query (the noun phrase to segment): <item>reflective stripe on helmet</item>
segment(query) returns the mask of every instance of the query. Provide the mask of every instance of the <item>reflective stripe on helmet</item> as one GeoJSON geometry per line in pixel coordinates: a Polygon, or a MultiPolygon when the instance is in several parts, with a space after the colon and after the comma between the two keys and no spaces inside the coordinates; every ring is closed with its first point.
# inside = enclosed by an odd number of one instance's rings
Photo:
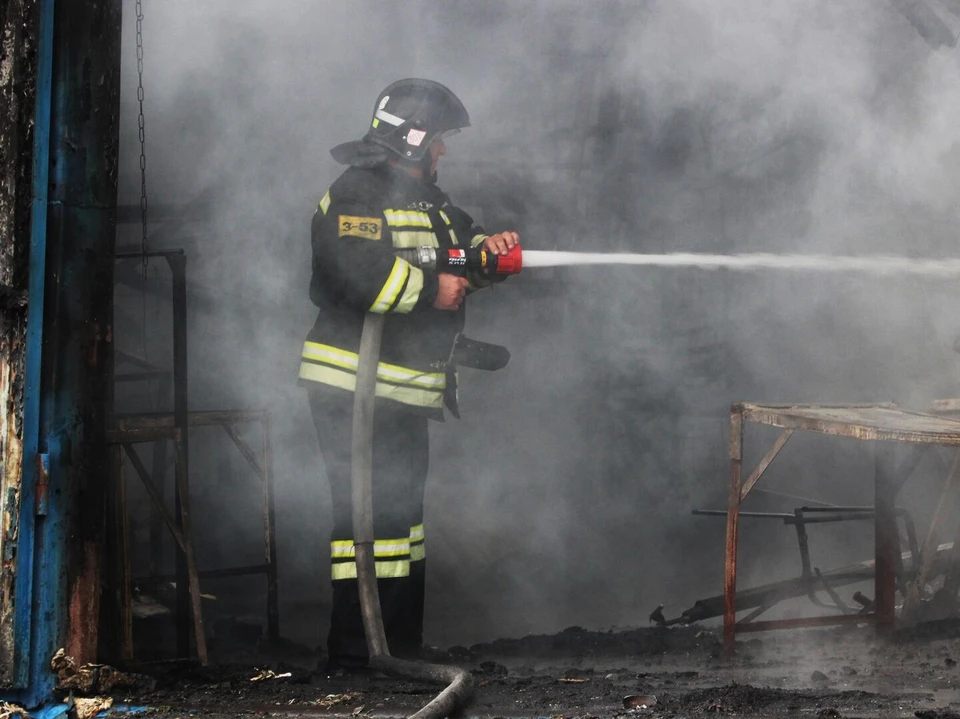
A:
{"type": "Polygon", "coordinates": [[[379,108],[375,113],[375,118],[397,127],[401,125],[406,121],[404,119],[379,108]]]}

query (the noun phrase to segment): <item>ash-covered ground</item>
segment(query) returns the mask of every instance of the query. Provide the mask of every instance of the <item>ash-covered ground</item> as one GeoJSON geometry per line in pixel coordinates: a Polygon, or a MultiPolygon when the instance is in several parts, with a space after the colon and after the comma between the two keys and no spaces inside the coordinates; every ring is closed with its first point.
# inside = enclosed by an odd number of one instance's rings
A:
{"type": "MultiPolygon", "coordinates": [[[[445,659],[472,669],[478,692],[466,715],[481,717],[694,717],[727,714],[745,717],[960,717],[960,622],[950,620],[885,639],[877,638],[872,626],[864,625],[825,630],[803,630],[746,635],[734,659],[724,659],[717,630],[689,627],[597,632],[573,627],[554,635],[531,636],[448,649],[445,659]],[[630,696],[656,697],[646,708],[625,709],[624,699],[630,696]]],[[[330,676],[324,671],[322,655],[286,641],[282,646],[251,649],[219,646],[213,667],[155,669],[144,687],[114,695],[115,702],[149,707],[173,717],[199,714],[211,717],[268,716],[409,716],[432,698],[438,688],[373,674],[330,676]]]]}

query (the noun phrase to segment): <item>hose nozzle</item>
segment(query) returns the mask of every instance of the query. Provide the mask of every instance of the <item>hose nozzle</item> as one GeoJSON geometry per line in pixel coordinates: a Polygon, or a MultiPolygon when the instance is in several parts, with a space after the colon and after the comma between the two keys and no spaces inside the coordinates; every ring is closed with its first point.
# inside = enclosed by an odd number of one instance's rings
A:
{"type": "Polygon", "coordinates": [[[403,259],[424,270],[462,275],[468,272],[476,272],[486,275],[516,275],[522,270],[522,252],[519,243],[505,255],[499,255],[477,248],[449,249],[442,250],[429,246],[398,250],[396,254],[403,259]]]}

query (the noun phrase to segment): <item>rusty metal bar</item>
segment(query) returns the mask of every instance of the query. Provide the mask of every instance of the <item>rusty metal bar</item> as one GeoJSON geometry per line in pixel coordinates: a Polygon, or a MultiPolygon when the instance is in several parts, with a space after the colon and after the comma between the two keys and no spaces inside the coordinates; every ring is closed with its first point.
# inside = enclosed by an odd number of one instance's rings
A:
{"type": "Polygon", "coordinates": [[[861,615],[857,614],[844,615],[827,616],[774,620],[758,621],[737,625],[737,631],[741,633],[788,629],[830,626],[874,621],[878,621],[874,614],[861,615]]]}
{"type": "MultiPolygon", "coordinates": [[[[163,551],[163,526],[164,522],[159,508],[155,503],[151,506],[149,531],[150,553],[149,565],[151,574],[159,572],[162,563],[163,551]]],[[[167,453],[167,441],[161,440],[153,443],[151,477],[160,497],[165,499],[166,495],[167,453]]],[[[158,406],[163,406],[170,401],[172,393],[172,374],[166,371],[158,382],[157,391],[158,406]]]]}
{"type": "Polygon", "coordinates": [[[730,413],[729,446],[728,444],[730,462],[728,508],[725,549],[724,598],[724,650],[729,657],[735,650],[736,618],[736,582],[738,539],[738,527],[741,491],[744,415],[742,405],[732,405],[730,413]]]}
{"type": "Polygon", "coordinates": [[[264,504],[265,514],[265,555],[268,568],[267,573],[267,601],[268,641],[277,642],[280,636],[279,629],[278,573],[275,528],[276,528],[272,468],[271,418],[269,412],[264,412],[262,424],[263,440],[262,455],[264,504]]]}
{"type": "Polygon", "coordinates": [[[892,476],[893,466],[893,445],[878,442],[875,446],[875,588],[876,621],[878,633],[888,633],[893,631],[895,622],[896,556],[899,542],[896,526],[892,476]]]}
{"type": "MultiPolygon", "coordinates": [[[[217,579],[266,574],[269,572],[269,565],[264,564],[208,570],[198,570],[197,575],[199,579],[217,579]]],[[[134,577],[136,581],[146,582],[153,581],[172,581],[176,579],[176,574],[151,574],[134,577]]]]}
{"type": "Polygon", "coordinates": [[[115,429],[107,430],[105,434],[107,444],[142,443],[155,442],[174,439],[174,428],[164,428],[126,429],[115,429]]]}
{"type": "MultiPolygon", "coordinates": [[[[173,424],[178,430],[178,453],[177,458],[178,490],[175,494],[175,517],[187,537],[183,506],[189,495],[189,426],[188,385],[186,257],[181,252],[164,255],[172,274],[173,356],[173,385],[174,401],[173,424]]],[[[176,642],[178,655],[185,656],[189,655],[189,623],[188,616],[190,604],[188,584],[191,580],[188,564],[188,558],[178,553],[175,558],[177,576],[176,587],[176,642]]],[[[192,554],[192,548],[188,542],[188,550],[185,554],[192,554]]],[[[199,603],[199,589],[194,603],[199,603]]],[[[198,616],[194,607],[194,617],[198,616]]],[[[118,425],[122,425],[122,421],[118,420],[118,425]]]]}
{"type": "MultiPolygon", "coordinates": [[[[263,422],[266,410],[202,410],[189,412],[187,416],[188,427],[214,426],[255,422],[263,422]]],[[[121,414],[116,416],[116,429],[121,430],[137,430],[171,428],[178,426],[175,414],[166,412],[162,413],[121,414]]]]}
{"type": "MultiPolygon", "coordinates": [[[[175,437],[177,494],[179,498],[180,520],[184,542],[184,551],[189,595],[192,605],[197,652],[198,660],[205,666],[208,662],[208,657],[198,577],[192,542],[192,530],[186,460],[186,449],[179,428],[175,437]]],[[[177,571],[177,580],[179,583],[181,572],[177,571]]],[[[187,654],[190,646],[182,654],[187,654]]]]}
{"type": "Polygon", "coordinates": [[[774,444],[762,459],[744,484],[741,490],[740,497],[741,503],[745,498],[783,448],[794,432],[792,429],[787,429],[780,434],[774,444]]]}
{"type": "Polygon", "coordinates": [[[795,510],[794,517],[795,528],[801,560],[801,575],[806,578],[811,576],[811,566],[808,537],[806,529],[806,524],[804,520],[802,510],[795,510]]]}
{"type": "Polygon", "coordinates": [[[239,451],[244,458],[253,469],[261,482],[265,480],[265,470],[257,458],[255,453],[240,435],[235,425],[231,424],[223,424],[222,426],[226,433],[236,446],[239,451]]]}
{"type": "Polygon", "coordinates": [[[130,459],[146,490],[177,543],[183,552],[187,551],[186,537],[166,508],[163,497],[158,492],[146,468],[134,447],[130,444],[125,443],[121,445],[130,459]]]}

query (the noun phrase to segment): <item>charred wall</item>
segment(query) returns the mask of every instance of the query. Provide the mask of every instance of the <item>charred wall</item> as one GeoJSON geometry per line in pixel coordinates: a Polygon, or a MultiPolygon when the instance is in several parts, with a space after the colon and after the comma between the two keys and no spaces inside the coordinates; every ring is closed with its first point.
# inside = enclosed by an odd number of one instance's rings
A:
{"type": "Polygon", "coordinates": [[[0,4],[0,21],[3,25],[0,46],[0,408],[0,462],[4,470],[0,482],[0,686],[9,685],[12,679],[14,598],[13,594],[17,553],[19,500],[21,475],[23,400],[23,376],[25,352],[26,301],[32,154],[32,123],[35,89],[37,23],[36,6],[32,0],[7,0],[0,4]]]}

